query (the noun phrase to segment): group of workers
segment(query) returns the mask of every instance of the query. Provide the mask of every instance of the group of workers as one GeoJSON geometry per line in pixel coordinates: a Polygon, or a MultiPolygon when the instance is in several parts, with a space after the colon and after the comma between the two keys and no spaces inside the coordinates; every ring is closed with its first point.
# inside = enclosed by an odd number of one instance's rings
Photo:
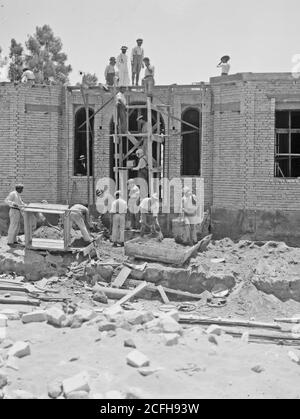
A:
{"type": "Polygon", "coordinates": [[[154,81],[155,69],[153,65],[151,65],[149,57],[145,57],[143,46],[143,39],[140,38],[136,40],[137,45],[132,49],[131,56],[131,79],[130,81],[129,64],[129,58],[127,54],[128,48],[127,46],[121,46],[121,53],[116,57],[111,57],[105,71],[105,78],[107,87],[117,86],[127,88],[132,81],[132,86],[139,86],[141,69],[145,68],[145,74],[143,80],[144,89],[147,94],[152,94],[152,90],[155,82],[154,81]]]}

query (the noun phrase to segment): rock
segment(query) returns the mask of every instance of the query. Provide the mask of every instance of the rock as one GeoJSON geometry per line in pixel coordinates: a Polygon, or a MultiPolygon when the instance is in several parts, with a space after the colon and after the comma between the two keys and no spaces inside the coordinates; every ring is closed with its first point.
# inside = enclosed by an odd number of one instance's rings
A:
{"type": "Polygon", "coordinates": [[[137,311],[133,310],[135,311],[129,311],[125,313],[124,317],[127,322],[133,325],[139,325],[144,324],[153,320],[154,319],[154,315],[153,317],[152,313],[144,311],[137,311]]]}
{"type": "Polygon", "coordinates": [[[77,310],[73,317],[74,320],[76,321],[76,320],[82,323],[87,322],[91,320],[97,316],[95,312],[91,310],[84,309],[80,309],[78,310],[77,310]]]}
{"type": "Polygon", "coordinates": [[[154,333],[160,333],[162,330],[162,325],[161,320],[157,319],[155,319],[145,324],[145,328],[151,332],[154,333]]]}
{"type": "Polygon", "coordinates": [[[38,310],[33,312],[24,314],[22,317],[22,321],[24,324],[33,323],[37,323],[46,322],[47,320],[47,312],[43,310],[38,310]]]}
{"type": "Polygon", "coordinates": [[[66,319],[66,316],[63,310],[55,306],[54,306],[48,310],[47,311],[47,320],[50,325],[60,328],[62,325],[62,321],[63,323],[66,319]]]}
{"type": "Polygon", "coordinates": [[[112,277],[114,272],[114,269],[110,266],[105,266],[98,264],[96,267],[96,273],[100,275],[105,281],[106,282],[111,282],[112,277]]]}
{"type": "Polygon", "coordinates": [[[6,315],[4,314],[0,314],[0,328],[6,328],[7,326],[8,319],[6,315]]]}
{"type": "Polygon", "coordinates": [[[4,388],[8,383],[8,379],[7,378],[4,374],[0,373],[0,389],[4,388]]]}
{"type": "Polygon", "coordinates": [[[119,391],[110,391],[106,393],[105,394],[105,399],[112,400],[117,400],[124,399],[124,394],[123,394],[119,391]]]}
{"type": "Polygon", "coordinates": [[[72,322],[71,327],[70,325],[71,329],[77,329],[81,328],[81,327],[83,323],[77,319],[73,319],[72,322]]]}
{"type": "Polygon", "coordinates": [[[175,310],[172,310],[166,313],[165,316],[170,317],[177,322],[179,322],[180,316],[178,311],[174,309],[175,310]]]}
{"type": "Polygon", "coordinates": [[[296,363],[296,364],[300,365],[300,359],[293,351],[289,351],[288,354],[288,355],[292,362],[296,363]]]}
{"type": "Polygon", "coordinates": [[[146,377],[154,374],[161,370],[161,368],[154,368],[146,367],[144,368],[139,368],[138,372],[143,376],[146,377]]]}
{"type": "Polygon", "coordinates": [[[221,336],[224,331],[221,326],[215,325],[211,325],[211,327],[210,325],[206,331],[206,334],[211,335],[221,336]]]}
{"type": "Polygon", "coordinates": [[[70,393],[66,396],[66,399],[76,400],[89,399],[89,393],[85,391],[78,391],[70,393]]]}
{"type": "Polygon", "coordinates": [[[37,397],[30,393],[22,390],[16,390],[10,393],[10,398],[18,400],[30,400],[37,399],[37,397]]]}
{"type": "Polygon", "coordinates": [[[105,321],[102,321],[98,326],[98,330],[101,332],[104,332],[115,331],[117,327],[118,326],[114,323],[105,321]]]}
{"type": "Polygon", "coordinates": [[[5,364],[6,368],[13,369],[11,370],[17,371],[19,370],[18,361],[18,359],[14,356],[9,356],[8,359],[7,359],[5,364]]]}
{"type": "Polygon", "coordinates": [[[123,314],[124,312],[124,311],[120,305],[113,305],[105,310],[104,313],[105,317],[110,321],[115,321],[115,319],[119,317],[119,315],[123,314]]]}
{"type": "Polygon", "coordinates": [[[83,372],[79,374],[67,379],[63,381],[63,390],[64,394],[66,397],[70,394],[75,392],[82,391],[89,393],[90,391],[89,380],[89,376],[87,372],[83,372]]]}
{"type": "Polygon", "coordinates": [[[161,327],[163,332],[166,333],[173,333],[171,334],[177,333],[182,334],[182,328],[180,324],[172,318],[168,316],[162,319],[161,320],[161,327]]]}
{"type": "Polygon", "coordinates": [[[9,350],[8,354],[9,358],[10,356],[18,358],[22,358],[31,354],[30,346],[29,343],[20,341],[17,341],[9,350]]]}
{"type": "Polygon", "coordinates": [[[256,373],[259,374],[263,372],[264,371],[264,367],[263,369],[260,365],[255,365],[257,366],[254,366],[251,370],[256,373]]]}
{"type": "Polygon", "coordinates": [[[173,346],[177,345],[179,340],[179,336],[176,334],[167,334],[163,336],[165,337],[164,338],[166,346],[173,346]]]}
{"type": "Polygon", "coordinates": [[[146,367],[150,365],[150,360],[142,353],[137,350],[135,350],[128,354],[126,360],[127,360],[127,364],[133,367],[137,368],[146,367]]]}
{"type": "Polygon", "coordinates": [[[96,291],[93,296],[93,301],[104,304],[108,304],[108,299],[106,295],[101,291],[96,291]]]}
{"type": "Polygon", "coordinates": [[[132,340],[134,339],[126,339],[124,342],[124,347],[127,347],[136,349],[136,345],[134,341],[132,340]]]}
{"type": "Polygon", "coordinates": [[[63,392],[62,383],[63,382],[54,381],[56,382],[49,383],[48,386],[48,396],[52,399],[56,399],[61,396],[63,392]]]}
{"type": "Polygon", "coordinates": [[[210,334],[208,337],[208,341],[213,344],[216,345],[218,345],[218,341],[215,335],[210,334]]]}
{"type": "Polygon", "coordinates": [[[74,320],[72,315],[68,315],[70,316],[66,316],[66,319],[62,321],[61,326],[63,328],[67,328],[72,326],[74,320]]]}

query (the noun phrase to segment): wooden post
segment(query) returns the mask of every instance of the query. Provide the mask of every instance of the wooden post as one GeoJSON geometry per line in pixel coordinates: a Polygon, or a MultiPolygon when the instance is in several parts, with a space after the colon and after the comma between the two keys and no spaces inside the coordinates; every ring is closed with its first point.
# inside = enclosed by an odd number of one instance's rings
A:
{"type": "Polygon", "coordinates": [[[147,118],[148,130],[147,148],[148,154],[147,158],[148,162],[148,171],[149,175],[148,184],[149,194],[150,196],[154,193],[153,188],[153,168],[152,137],[152,111],[151,98],[147,96],[147,118]]]}
{"type": "MultiPolygon", "coordinates": [[[[115,168],[114,172],[115,176],[116,188],[117,190],[119,186],[119,165],[118,146],[119,141],[118,132],[118,112],[116,99],[115,98],[114,111],[114,136],[113,136],[115,155],[115,168]]],[[[114,82],[114,96],[116,96],[116,85],[114,82]]]]}
{"type": "Polygon", "coordinates": [[[85,106],[86,114],[86,140],[87,160],[87,190],[88,206],[89,212],[90,210],[90,136],[89,111],[88,98],[88,94],[86,94],[85,106]]]}

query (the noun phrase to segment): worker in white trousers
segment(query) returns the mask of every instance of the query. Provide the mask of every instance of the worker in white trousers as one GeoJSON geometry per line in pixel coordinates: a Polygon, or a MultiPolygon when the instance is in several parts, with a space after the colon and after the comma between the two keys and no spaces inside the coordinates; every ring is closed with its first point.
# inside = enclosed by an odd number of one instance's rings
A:
{"type": "Polygon", "coordinates": [[[91,243],[93,240],[89,233],[86,226],[90,227],[89,218],[89,212],[88,208],[83,205],[79,204],[76,204],[70,208],[70,217],[71,221],[77,225],[81,232],[83,237],[84,241],[91,243]]]}
{"type": "Polygon", "coordinates": [[[119,243],[122,247],[124,245],[125,237],[125,229],[127,209],[127,202],[121,198],[121,191],[117,191],[115,194],[115,199],[112,204],[111,211],[113,218],[112,238],[113,246],[116,247],[119,243]]]}
{"type": "Polygon", "coordinates": [[[17,184],[14,191],[11,192],[5,200],[5,202],[10,208],[9,214],[10,222],[8,233],[8,237],[7,244],[12,247],[17,244],[18,244],[17,239],[18,234],[19,234],[21,218],[22,214],[21,212],[25,205],[21,197],[24,187],[22,184],[17,184]]]}

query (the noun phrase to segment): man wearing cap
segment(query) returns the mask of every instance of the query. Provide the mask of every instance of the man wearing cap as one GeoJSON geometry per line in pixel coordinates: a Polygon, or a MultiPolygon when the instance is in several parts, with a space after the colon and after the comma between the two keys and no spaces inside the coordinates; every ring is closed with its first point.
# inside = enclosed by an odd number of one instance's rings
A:
{"type": "Polygon", "coordinates": [[[14,191],[11,192],[5,200],[5,202],[10,208],[9,215],[10,219],[10,223],[8,233],[8,239],[7,243],[9,246],[13,246],[18,243],[17,240],[18,233],[19,235],[21,216],[21,212],[25,205],[21,197],[24,187],[22,184],[17,184],[14,191]]]}
{"type": "Polygon", "coordinates": [[[134,179],[130,179],[129,181],[128,179],[128,195],[129,193],[128,207],[131,225],[131,228],[134,229],[138,228],[138,217],[140,201],[140,191],[139,187],[135,184],[135,180],[134,179]]]}
{"type": "Polygon", "coordinates": [[[229,74],[230,68],[230,63],[229,65],[230,57],[228,56],[224,56],[221,58],[221,62],[218,64],[217,68],[221,68],[221,75],[223,76],[227,76],[229,74]]]}
{"type": "Polygon", "coordinates": [[[151,228],[152,235],[157,236],[159,241],[163,241],[163,235],[158,221],[159,205],[159,198],[157,192],[150,197],[152,198],[147,198],[143,199],[140,205],[141,219],[141,228],[140,233],[141,237],[144,237],[147,228],[151,228]]]}
{"type": "Polygon", "coordinates": [[[148,160],[145,154],[143,149],[138,149],[136,153],[136,155],[139,160],[137,167],[136,167],[131,170],[139,172],[138,173],[136,177],[144,179],[148,184],[148,160]]]}
{"type": "Polygon", "coordinates": [[[144,58],[144,50],[142,47],[143,41],[144,40],[140,38],[135,42],[137,42],[137,46],[132,49],[131,57],[132,75],[132,85],[134,86],[136,81],[136,86],[140,85],[139,84],[139,80],[141,69],[144,68],[143,60],[144,58]]]}
{"type": "Polygon", "coordinates": [[[121,54],[117,57],[117,61],[116,64],[118,69],[119,77],[119,86],[129,87],[130,82],[128,66],[128,59],[127,52],[128,48],[124,45],[121,49],[121,54]]]}
{"type": "Polygon", "coordinates": [[[87,229],[87,225],[90,229],[91,226],[89,222],[89,211],[87,207],[83,205],[79,204],[74,204],[70,209],[70,218],[73,224],[74,222],[80,230],[82,234],[84,241],[91,243],[93,240],[89,233],[87,229]]]}
{"type": "Polygon", "coordinates": [[[116,59],[113,57],[111,57],[109,61],[109,63],[106,67],[105,72],[105,78],[107,86],[112,87],[115,85],[116,77],[116,69],[115,71],[116,59]]]}
{"type": "Polygon", "coordinates": [[[81,155],[78,160],[78,164],[76,172],[76,175],[80,175],[85,176],[87,175],[87,172],[86,159],[84,155],[81,155]]]}
{"type": "Polygon", "coordinates": [[[198,243],[197,232],[197,225],[199,222],[197,215],[197,205],[196,196],[192,194],[192,192],[189,187],[184,187],[183,191],[182,206],[182,214],[185,224],[189,227],[190,241],[191,245],[198,243]]]}
{"type": "Polygon", "coordinates": [[[113,246],[116,248],[119,243],[121,246],[124,246],[125,237],[124,239],[125,231],[126,218],[127,210],[127,205],[126,201],[122,199],[121,195],[121,191],[117,191],[114,196],[115,196],[115,200],[113,201],[111,209],[111,213],[113,218],[112,237],[113,246]]]}

